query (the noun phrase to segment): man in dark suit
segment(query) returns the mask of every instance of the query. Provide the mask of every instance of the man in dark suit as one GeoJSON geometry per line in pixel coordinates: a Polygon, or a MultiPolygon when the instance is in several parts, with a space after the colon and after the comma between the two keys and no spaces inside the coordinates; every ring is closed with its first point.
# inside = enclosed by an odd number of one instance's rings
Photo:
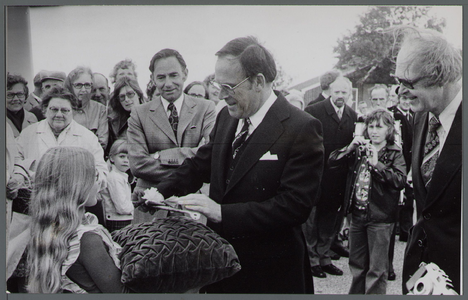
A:
{"type": "Polygon", "coordinates": [[[343,147],[347,145],[352,141],[357,115],[355,111],[345,103],[351,95],[352,85],[348,78],[341,76],[335,79],[330,85],[330,97],[326,100],[307,107],[305,111],[309,113],[316,118],[322,123],[325,154],[325,165],[320,190],[320,196],[317,205],[314,209],[304,227],[308,245],[309,257],[313,275],[317,277],[326,277],[326,273],[334,275],[342,275],[343,271],[332,264],[330,256],[330,248],[337,232],[335,224],[337,221],[341,225],[343,217],[343,212],[338,211],[344,202],[344,196],[346,185],[347,171],[347,167],[330,169],[327,163],[329,155],[332,151],[343,147]]]}
{"type": "Polygon", "coordinates": [[[320,76],[320,86],[322,90],[322,91],[318,96],[318,97],[309,103],[308,104],[308,105],[312,105],[314,104],[322,101],[329,98],[330,94],[329,90],[330,86],[330,84],[334,82],[336,78],[340,75],[340,72],[336,70],[330,70],[320,76]]]}
{"type": "Polygon", "coordinates": [[[402,46],[397,57],[395,77],[400,85],[399,94],[410,99],[411,108],[415,113],[412,163],[414,191],[418,218],[411,231],[406,249],[403,270],[403,293],[414,286],[414,276],[407,286],[407,281],[418,269],[421,262],[437,264],[451,279],[455,290],[460,294],[461,274],[461,221],[462,211],[461,207],[462,139],[462,62],[461,51],[453,47],[440,33],[430,30],[424,30],[408,27],[403,30],[404,36],[402,46]]]}
{"type": "Polygon", "coordinates": [[[272,90],[272,83],[276,75],[276,68],[272,55],[251,36],[232,40],[216,53],[215,81],[220,87],[219,97],[228,103],[219,113],[208,144],[201,147],[193,158],[187,160],[166,180],[156,186],[165,198],[175,195],[180,197],[176,202],[204,215],[209,219],[207,224],[233,245],[239,257],[242,269],[231,277],[206,287],[206,291],[212,293],[313,293],[313,284],[301,224],[305,222],[313,206],[318,190],[323,164],[322,130],[319,121],[288,103],[281,93],[272,90]],[[210,182],[209,197],[202,194],[191,194],[201,187],[204,182],[210,182]]]}
{"type": "Polygon", "coordinates": [[[150,102],[136,106],[132,110],[128,123],[127,137],[130,146],[129,156],[131,171],[138,179],[132,198],[136,207],[133,222],[138,223],[150,221],[155,217],[154,210],[150,210],[142,204],[141,194],[147,189],[153,187],[166,178],[188,157],[193,157],[200,146],[208,142],[210,133],[213,127],[216,115],[214,103],[187,95],[183,93],[183,87],[188,74],[188,70],[184,59],[178,51],[171,49],[163,49],[154,55],[151,60],[149,68],[152,73],[151,77],[160,92],[160,96],[154,97],[150,102]]]}
{"type": "Polygon", "coordinates": [[[393,114],[395,119],[400,121],[401,130],[402,146],[403,153],[408,173],[411,166],[411,154],[413,134],[413,130],[414,114],[410,108],[410,99],[403,95],[399,95],[397,105],[388,108],[393,114]]]}
{"type": "MultiPolygon", "coordinates": [[[[389,108],[390,111],[393,112],[395,120],[400,120],[402,140],[402,149],[406,165],[407,173],[409,173],[411,168],[412,140],[413,142],[413,129],[414,115],[410,108],[410,100],[403,95],[399,95],[397,105],[389,108]]],[[[407,242],[410,228],[413,226],[413,202],[414,198],[412,185],[407,184],[405,188],[405,197],[404,202],[399,209],[399,241],[407,242]]],[[[409,182],[413,181],[409,178],[409,182]]]]}

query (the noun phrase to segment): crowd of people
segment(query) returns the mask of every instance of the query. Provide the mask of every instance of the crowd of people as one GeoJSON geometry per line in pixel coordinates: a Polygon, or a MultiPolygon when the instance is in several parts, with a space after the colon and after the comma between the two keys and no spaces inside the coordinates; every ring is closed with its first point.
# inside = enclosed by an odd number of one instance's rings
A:
{"type": "Polygon", "coordinates": [[[188,69],[183,56],[175,49],[161,49],[150,60],[151,77],[144,93],[138,84],[135,64],[129,58],[116,64],[108,77],[85,67],[77,67],[67,75],[61,71],[40,71],[34,78],[34,91],[29,93],[27,80],[19,74],[8,74],[6,95],[7,123],[7,287],[9,292],[51,293],[113,293],[132,292],[120,280],[119,245],[112,241],[111,233],[127,226],[166,217],[172,213],[155,207],[144,196],[147,189],[156,188],[159,196],[168,202],[202,214],[207,225],[234,246],[243,269],[232,276],[202,288],[201,293],[314,293],[313,277],[341,276],[344,272],[331,261],[348,256],[351,275],[349,294],[386,294],[387,281],[402,276],[402,294],[414,293],[416,279],[410,280],[423,263],[434,263],[449,276],[451,290],[461,293],[461,141],[462,63],[460,50],[453,48],[438,32],[405,27],[394,30],[404,38],[397,58],[393,84],[376,83],[369,91],[369,99],[361,99],[352,109],[352,82],[338,70],[330,70],[320,77],[321,94],[307,104],[300,90],[277,91],[272,88],[277,74],[275,62],[270,52],[252,36],[232,39],[218,51],[214,73],[201,80],[186,84],[188,69]],[[403,274],[394,274],[393,253],[397,232],[401,241],[407,242],[403,274]],[[17,209],[20,200],[29,203],[27,211],[17,209]]]}

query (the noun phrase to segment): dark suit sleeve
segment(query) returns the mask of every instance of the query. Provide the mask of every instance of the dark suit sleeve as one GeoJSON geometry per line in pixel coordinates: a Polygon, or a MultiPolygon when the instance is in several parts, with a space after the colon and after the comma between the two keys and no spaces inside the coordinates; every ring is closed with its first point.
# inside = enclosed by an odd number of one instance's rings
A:
{"type": "Polygon", "coordinates": [[[252,201],[228,204],[221,204],[223,236],[232,238],[266,234],[270,234],[275,230],[290,227],[298,226],[306,221],[315,202],[319,189],[323,166],[323,153],[322,128],[320,123],[317,119],[309,118],[294,130],[298,133],[291,144],[282,146],[289,147],[289,155],[282,172],[275,196],[264,201],[252,201]]]}

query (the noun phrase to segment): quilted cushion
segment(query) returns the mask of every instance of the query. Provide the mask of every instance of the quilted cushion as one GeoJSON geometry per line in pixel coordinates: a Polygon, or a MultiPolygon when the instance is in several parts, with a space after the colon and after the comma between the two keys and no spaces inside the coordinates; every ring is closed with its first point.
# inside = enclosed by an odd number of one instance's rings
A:
{"type": "Polygon", "coordinates": [[[151,222],[127,226],[112,233],[113,239],[123,247],[120,255],[122,275],[121,280],[128,287],[138,293],[183,293],[190,290],[199,288],[233,275],[241,269],[237,255],[233,247],[224,239],[208,227],[185,217],[178,217],[161,218],[151,222]]]}

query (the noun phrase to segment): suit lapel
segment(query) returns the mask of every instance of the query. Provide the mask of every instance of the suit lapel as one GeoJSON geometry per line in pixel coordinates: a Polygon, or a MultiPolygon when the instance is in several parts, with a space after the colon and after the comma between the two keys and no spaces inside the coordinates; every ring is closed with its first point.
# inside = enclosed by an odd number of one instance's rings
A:
{"type": "Polygon", "coordinates": [[[225,122],[226,122],[226,126],[220,126],[220,138],[216,139],[215,143],[220,145],[220,147],[213,147],[213,154],[212,159],[219,168],[217,171],[218,173],[215,177],[218,183],[213,185],[222,187],[222,196],[226,188],[226,168],[229,168],[228,164],[229,162],[228,157],[232,155],[232,144],[239,120],[230,116],[229,113],[225,112],[228,116],[225,122]]]}
{"type": "Polygon", "coordinates": [[[445,188],[459,168],[461,168],[462,160],[461,141],[462,119],[461,115],[462,113],[461,104],[457,111],[457,112],[441,152],[432,176],[431,184],[428,191],[425,208],[429,207],[439,196],[445,189],[445,188]]]}
{"type": "Polygon", "coordinates": [[[226,189],[227,194],[251,168],[258,162],[262,155],[266,153],[282,134],[284,130],[283,126],[281,122],[285,119],[289,117],[289,112],[286,100],[281,97],[279,97],[268,111],[263,120],[249,138],[249,140],[245,148],[240,157],[231,177],[230,182],[226,189]]]}
{"type": "Polygon", "coordinates": [[[195,101],[189,97],[185,95],[184,94],[184,99],[181,111],[179,114],[179,120],[177,134],[177,138],[180,143],[182,140],[183,133],[184,133],[188,125],[192,120],[194,117],[194,113],[196,105],[197,105],[195,101]]]}
{"type": "Polygon", "coordinates": [[[427,194],[423,180],[421,174],[420,169],[422,162],[424,153],[423,152],[425,140],[425,134],[423,134],[427,132],[427,113],[420,113],[415,120],[415,129],[413,140],[413,157],[412,161],[413,177],[413,181],[415,185],[422,187],[419,191],[421,194],[421,199],[425,199],[427,194]]]}
{"type": "Polygon", "coordinates": [[[165,110],[163,105],[162,104],[162,99],[159,97],[158,97],[151,102],[149,117],[154,123],[157,126],[177,145],[178,145],[175,135],[171,127],[165,110]]]}
{"type": "MultiPolygon", "coordinates": [[[[7,116],[6,119],[7,122],[10,126],[14,134],[14,138],[15,137],[19,136],[20,132],[19,131],[13,123],[7,116]]],[[[24,124],[23,127],[24,129],[24,124]]]]}

